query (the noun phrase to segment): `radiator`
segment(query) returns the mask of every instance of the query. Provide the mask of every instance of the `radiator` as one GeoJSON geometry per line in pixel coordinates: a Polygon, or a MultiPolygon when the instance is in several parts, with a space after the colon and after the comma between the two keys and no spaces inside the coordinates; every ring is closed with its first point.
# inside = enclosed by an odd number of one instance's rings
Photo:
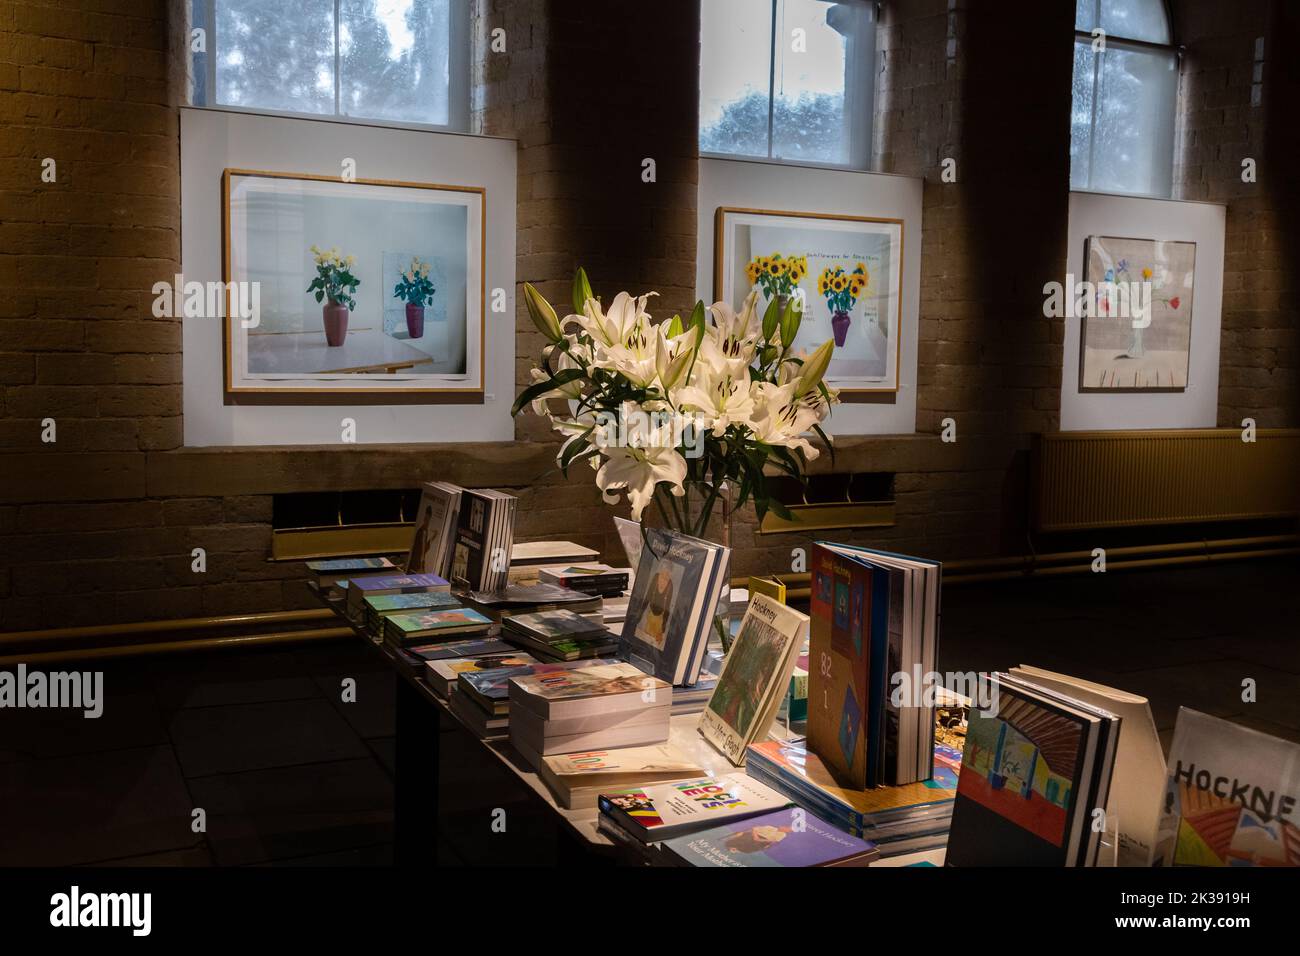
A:
{"type": "Polygon", "coordinates": [[[1240,429],[1057,433],[1038,436],[1033,457],[1034,527],[1043,532],[1287,517],[1300,514],[1300,429],[1257,430],[1255,442],[1243,442],[1240,429]]]}

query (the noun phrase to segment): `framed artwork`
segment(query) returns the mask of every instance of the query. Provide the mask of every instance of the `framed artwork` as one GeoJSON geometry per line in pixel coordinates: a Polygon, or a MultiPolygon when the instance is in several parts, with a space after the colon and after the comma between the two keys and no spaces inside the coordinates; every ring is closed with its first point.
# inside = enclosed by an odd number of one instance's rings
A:
{"type": "Polygon", "coordinates": [[[760,313],[774,297],[793,296],[804,303],[804,318],[794,344],[797,349],[809,350],[832,338],[836,345],[825,378],[844,393],[897,392],[899,383],[903,233],[903,220],[720,207],[716,214],[715,263],[715,298],[739,308],[753,287],[760,289],[760,313]]]}
{"type": "Polygon", "coordinates": [[[1098,236],[1088,237],[1085,252],[1085,288],[1093,301],[1081,304],[1080,392],[1184,392],[1188,382],[1196,243],[1192,242],[1098,236]]]}
{"type": "Polygon", "coordinates": [[[228,403],[250,394],[260,401],[281,393],[305,401],[354,401],[359,393],[405,401],[482,402],[485,359],[485,192],[484,188],[330,177],[226,168],[223,174],[225,318],[225,386],[228,403]]]}

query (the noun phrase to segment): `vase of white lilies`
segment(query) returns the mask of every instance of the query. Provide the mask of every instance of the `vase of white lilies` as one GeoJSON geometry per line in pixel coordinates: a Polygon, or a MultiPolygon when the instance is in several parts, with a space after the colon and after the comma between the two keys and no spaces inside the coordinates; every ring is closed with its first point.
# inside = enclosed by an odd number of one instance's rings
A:
{"type": "Polygon", "coordinates": [[[553,307],[530,283],[523,286],[527,308],[536,327],[548,340],[530,384],[514,402],[514,415],[529,406],[565,437],[556,459],[562,470],[586,460],[607,503],[615,503],[625,493],[636,521],[652,503],[664,525],[698,536],[704,534],[720,502],[739,509],[751,500],[760,520],[769,510],[789,518],[789,511],[768,493],[768,478],[785,474],[803,480],[807,463],[819,454],[809,439],[814,435],[830,446],[822,425],[838,395],[822,381],[835,344],[829,340],[807,355],[792,348],[802,317],[798,301],[771,302],[760,318],[757,289],[750,292],[739,311],[723,301],[708,307],[698,301],[690,318],[654,323],[646,307],[653,292],[635,298],[622,291],[606,306],[593,295],[585,272],[579,269],[573,285],[573,312],[561,320],[553,307]],[[549,401],[566,399],[565,412],[553,413],[549,401]]]}

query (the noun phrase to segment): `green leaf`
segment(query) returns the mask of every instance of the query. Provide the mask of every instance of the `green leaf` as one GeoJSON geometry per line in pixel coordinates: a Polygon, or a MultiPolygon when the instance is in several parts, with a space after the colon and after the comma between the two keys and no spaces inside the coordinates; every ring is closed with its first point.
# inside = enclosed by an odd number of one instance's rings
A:
{"type": "Polygon", "coordinates": [[[514,402],[511,412],[512,416],[518,415],[522,408],[535,399],[546,393],[583,377],[584,373],[581,369],[563,369],[547,381],[536,383],[523,391],[514,402]]]}
{"type": "Polygon", "coordinates": [[[813,431],[819,436],[826,447],[830,455],[832,467],[834,466],[835,460],[835,450],[833,445],[829,438],[819,424],[813,424],[813,431]]]}

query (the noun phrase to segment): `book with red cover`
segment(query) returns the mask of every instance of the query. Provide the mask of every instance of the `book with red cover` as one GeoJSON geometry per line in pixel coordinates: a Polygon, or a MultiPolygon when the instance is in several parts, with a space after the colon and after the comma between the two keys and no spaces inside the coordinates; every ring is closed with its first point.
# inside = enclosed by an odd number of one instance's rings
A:
{"type": "Polygon", "coordinates": [[[807,732],[808,746],[844,785],[862,789],[877,782],[868,767],[869,716],[871,711],[871,645],[870,630],[873,569],[817,543],[812,555],[811,633],[809,655],[809,686],[807,732]]]}

